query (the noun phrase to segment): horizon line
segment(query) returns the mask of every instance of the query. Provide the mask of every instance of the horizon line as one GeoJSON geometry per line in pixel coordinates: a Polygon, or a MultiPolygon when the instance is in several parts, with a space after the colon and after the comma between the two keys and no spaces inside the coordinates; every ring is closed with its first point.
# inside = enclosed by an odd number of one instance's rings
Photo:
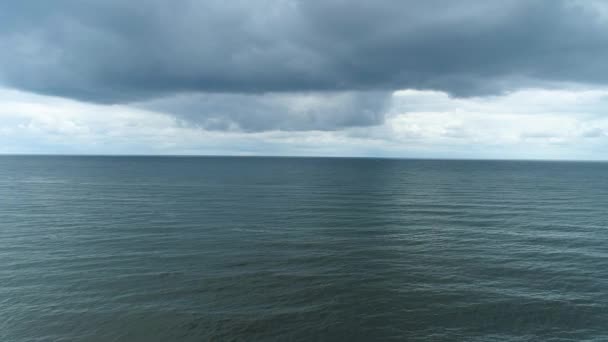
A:
{"type": "Polygon", "coordinates": [[[312,155],[250,155],[228,154],[104,154],[62,153],[0,153],[0,157],[98,157],[151,157],[184,158],[287,158],[294,159],[298,158],[305,159],[367,159],[427,161],[484,161],[507,162],[558,162],[571,163],[575,162],[588,163],[607,163],[608,159],[562,159],[508,158],[462,158],[428,157],[401,157],[379,156],[334,156],[312,155]]]}

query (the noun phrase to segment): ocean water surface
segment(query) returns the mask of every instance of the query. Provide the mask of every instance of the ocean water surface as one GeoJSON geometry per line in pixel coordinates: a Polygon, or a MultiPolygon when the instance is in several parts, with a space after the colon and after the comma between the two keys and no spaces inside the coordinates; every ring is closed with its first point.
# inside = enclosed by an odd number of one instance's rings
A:
{"type": "Polygon", "coordinates": [[[1,156],[0,161],[0,341],[532,341],[608,341],[608,163],[297,158],[182,157],[75,157],[1,156]]]}

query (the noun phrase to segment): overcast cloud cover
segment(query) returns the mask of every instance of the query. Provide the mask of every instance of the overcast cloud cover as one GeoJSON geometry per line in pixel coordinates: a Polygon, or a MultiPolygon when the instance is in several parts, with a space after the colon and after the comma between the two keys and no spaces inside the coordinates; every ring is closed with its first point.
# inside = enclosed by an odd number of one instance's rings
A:
{"type": "Polygon", "coordinates": [[[442,1],[254,0],[240,1],[98,0],[0,1],[0,153],[115,153],[336,155],[422,157],[606,159],[608,127],[604,119],[608,106],[608,2],[588,0],[486,0],[442,1]]]}

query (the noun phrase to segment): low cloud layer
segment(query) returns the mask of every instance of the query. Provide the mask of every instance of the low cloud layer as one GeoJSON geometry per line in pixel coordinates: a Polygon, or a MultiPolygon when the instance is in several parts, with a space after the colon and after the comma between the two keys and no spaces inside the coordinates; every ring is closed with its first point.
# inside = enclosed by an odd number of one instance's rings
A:
{"type": "Polygon", "coordinates": [[[551,0],[459,1],[438,0],[424,1],[381,0],[377,1],[316,0],[206,1],[185,0],[181,1],[58,0],[53,1],[3,1],[0,8],[0,80],[7,86],[29,91],[101,103],[125,103],[194,92],[244,94],[258,94],[270,92],[379,91],[410,88],[440,90],[453,95],[476,96],[552,82],[570,82],[592,84],[608,84],[608,23],[605,3],[598,1],[551,0]]]}
{"type": "Polygon", "coordinates": [[[183,124],[181,120],[161,112],[129,106],[92,104],[12,90],[0,89],[0,153],[166,154],[225,155],[294,155],[459,158],[530,158],[553,159],[608,159],[608,119],[605,115],[608,104],[608,89],[582,89],[560,90],[529,89],[497,96],[454,98],[443,92],[407,90],[397,91],[390,95],[383,123],[368,127],[350,127],[339,130],[289,131],[281,130],[257,131],[221,130],[207,129],[183,124]]]}
{"type": "Polygon", "coordinates": [[[318,92],[296,93],[269,93],[258,95],[242,94],[193,93],[161,98],[135,104],[137,107],[171,114],[187,123],[208,130],[220,130],[253,132],[273,130],[294,131],[323,130],[336,130],[352,127],[382,125],[391,94],[389,92],[369,92],[318,92]]]}

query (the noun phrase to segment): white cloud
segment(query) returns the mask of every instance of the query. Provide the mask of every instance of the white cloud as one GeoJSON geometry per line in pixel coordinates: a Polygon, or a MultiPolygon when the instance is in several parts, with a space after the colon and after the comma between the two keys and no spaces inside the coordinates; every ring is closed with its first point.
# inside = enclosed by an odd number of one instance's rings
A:
{"type": "Polygon", "coordinates": [[[603,116],[608,108],[608,90],[555,90],[531,89],[518,91],[500,96],[465,98],[451,98],[444,93],[409,90],[395,92],[391,112],[386,125],[391,128],[398,140],[409,141],[412,145],[437,146],[452,145],[451,151],[458,155],[464,155],[467,147],[485,156],[488,152],[490,157],[527,158],[588,159],[603,159],[607,156],[598,148],[607,142],[605,138],[608,131],[608,120],[603,116]]]}
{"type": "MultiPolygon", "coordinates": [[[[126,105],[95,105],[60,98],[37,95],[8,89],[0,90],[0,153],[155,154],[204,154],[370,156],[452,158],[529,158],[552,159],[608,159],[608,118],[604,116],[608,108],[608,90],[564,88],[560,89],[527,89],[499,96],[464,98],[452,98],[443,92],[408,90],[393,93],[384,124],[370,127],[354,127],[333,131],[265,131],[261,132],[209,131],[189,125],[170,115],[126,105]]],[[[309,103],[293,102],[296,111],[309,103]]]]}

